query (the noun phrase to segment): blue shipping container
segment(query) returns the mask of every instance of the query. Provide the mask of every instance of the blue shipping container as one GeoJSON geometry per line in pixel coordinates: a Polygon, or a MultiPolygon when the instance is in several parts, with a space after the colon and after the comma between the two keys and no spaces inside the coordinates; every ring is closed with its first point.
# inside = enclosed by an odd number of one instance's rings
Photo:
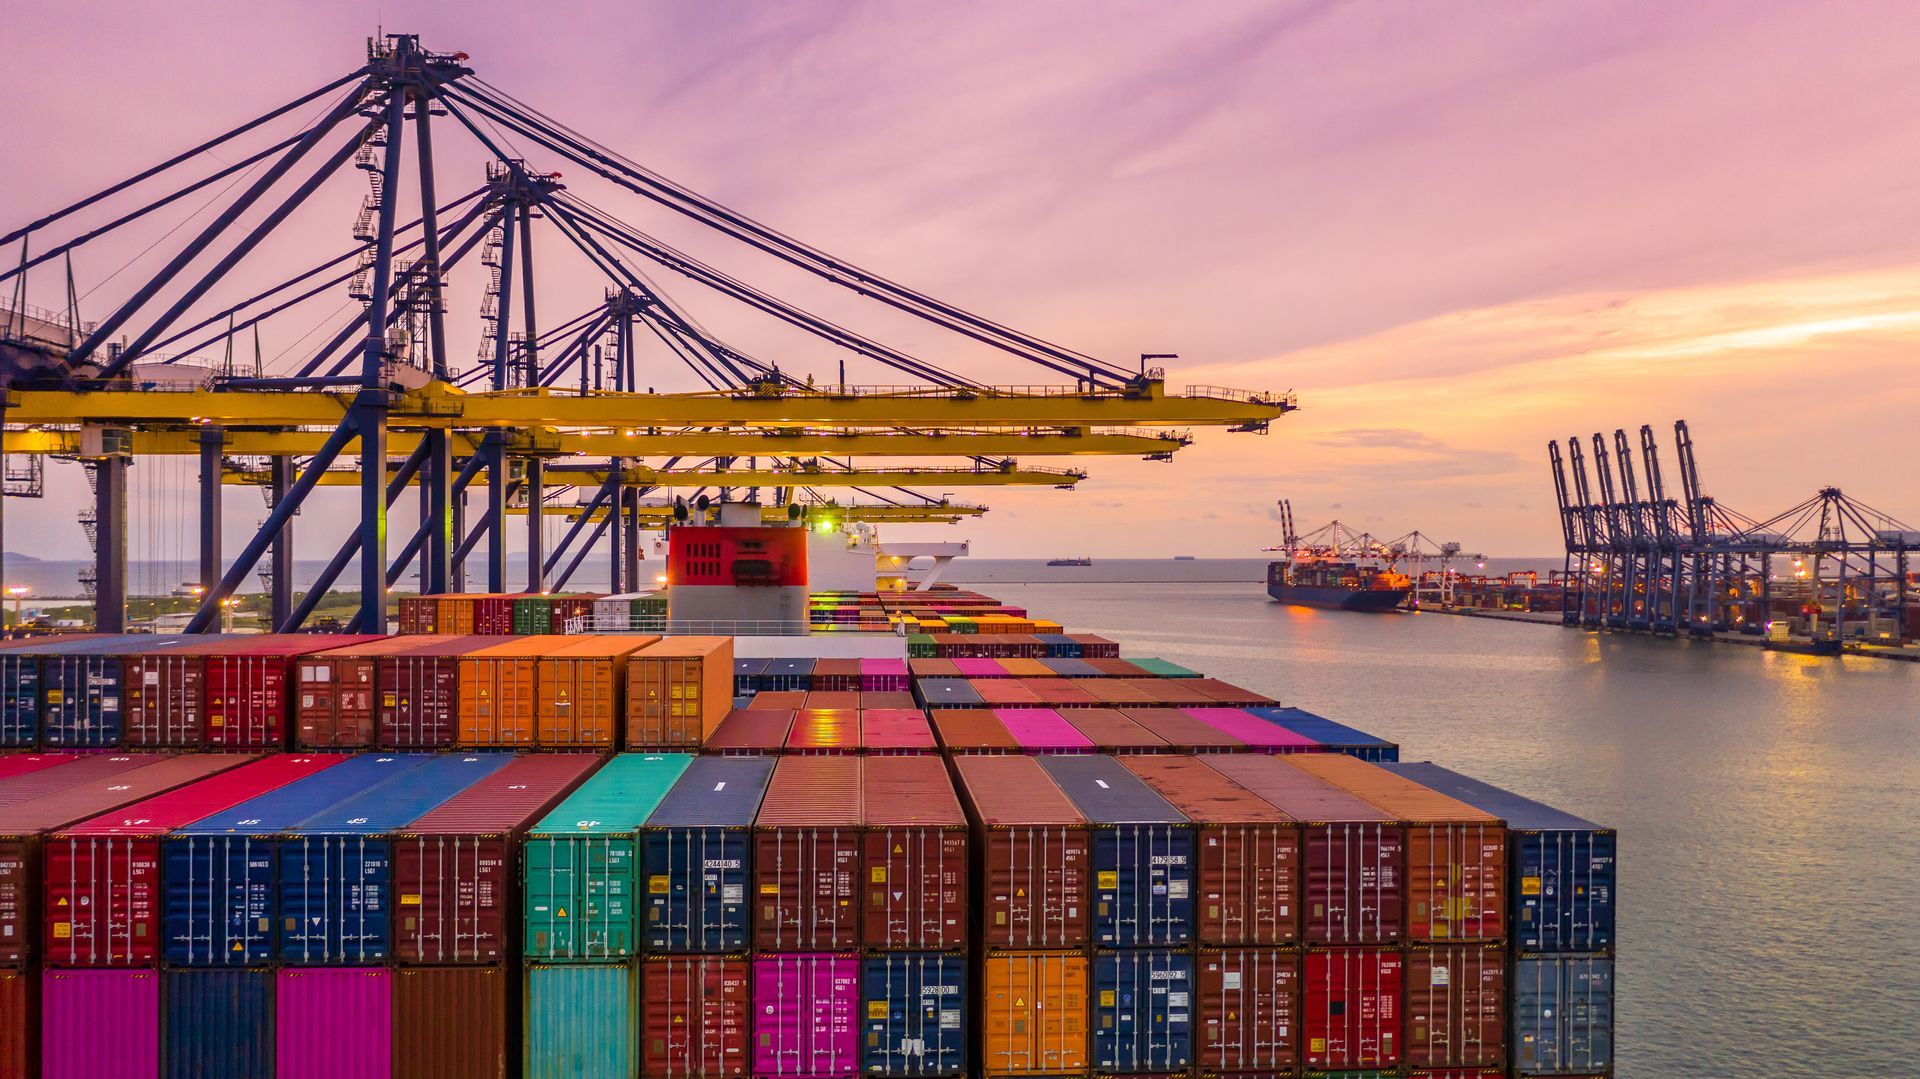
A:
{"type": "Polygon", "coordinates": [[[1082,645],[1069,636],[1061,634],[1039,634],[1036,638],[1045,645],[1045,657],[1050,658],[1079,659],[1083,658],[1082,645]]]}
{"type": "Polygon", "coordinates": [[[564,964],[529,963],[526,973],[525,1024],[523,1035],[524,1079],[579,1079],[583,1077],[631,1077],[639,1073],[637,964],[621,963],[564,964]]]}
{"type": "Polygon", "coordinates": [[[1179,951],[1147,949],[1143,950],[1096,952],[1092,962],[1092,1040],[1094,1067],[1097,1072],[1185,1072],[1192,1057],[1192,1026],[1194,971],[1192,955],[1179,951]]]}
{"type": "Polygon", "coordinates": [[[776,761],[771,757],[702,757],[693,761],[647,820],[642,830],[646,947],[657,952],[680,953],[724,952],[746,949],[750,935],[751,828],[776,761]]]}
{"type": "Polygon", "coordinates": [[[1613,830],[1428,762],[1386,765],[1390,770],[1509,822],[1510,934],[1516,950],[1526,952],[1610,952],[1614,942],[1617,836],[1613,830]]]}
{"type": "Polygon", "coordinates": [[[274,972],[267,969],[241,970],[175,969],[162,972],[162,1001],[161,1074],[169,1079],[252,1079],[273,1074],[275,1058],[274,1015],[274,972]]]}
{"type": "Polygon", "coordinates": [[[1095,944],[1120,947],[1187,943],[1192,939],[1192,831],[1187,818],[1112,757],[1085,755],[1044,755],[1036,759],[1091,823],[1093,884],[1092,933],[1095,944]]]}
{"type": "Polygon", "coordinates": [[[1376,763],[1399,761],[1399,748],[1396,744],[1298,708],[1278,706],[1254,706],[1243,708],[1247,712],[1301,735],[1319,741],[1330,749],[1376,763]]]}
{"type": "Polygon", "coordinates": [[[815,660],[811,658],[771,659],[762,676],[762,684],[759,688],[769,691],[807,691],[811,689],[811,678],[815,660]]]}
{"type": "Polygon", "coordinates": [[[734,695],[747,695],[759,690],[766,671],[771,661],[765,658],[736,658],[734,672],[734,695]]]}
{"type": "Polygon", "coordinates": [[[0,747],[16,748],[37,746],[40,734],[40,702],[41,684],[39,655],[31,653],[23,655],[17,650],[0,651],[0,747]]]}
{"type": "Polygon", "coordinates": [[[167,963],[184,966],[247,966],[272,961],[277,914],[275,881],[279,835],[334,806],[408,774],[434,759],[429,754],[360,756],[172,832],[161,843],[163,948],[167,963]]]}
{"type": "Polygon", "coordinates": [[[914,687],[917,698],[924,705],[931,708],[968,707],[980,706],[983,702],[979,694],[965,678],[949,677],[915,678],[914,687]]]}
{"type": "Polygon", "coordinates": [[[913,952],[872,955],[862,962],[863,1025],[861,1066],[863,1074],[882,1077],[955,1076],[967,1074],[966,957],[962,954],[913,952]]]}
{"type": "MultiPolygon", "coordinates": [[[[37,662],[36,677],[39,689],[36,720],[41,745],[51,748],[96,748],[118,746],[124,740],[123,669],[122,653],[132,644],[144,649],[157,646],[152,634],[87,639],[33,649],[37,662]]],[[[16,652],[0,654],[18,661],[14,676],[25,679],[30,657],[16,652]]]]}
{"type": "Polygon", "coordinates": [[[1054,672],[1055,676],[1065,678],[1080,678],[1099,677],[1101,672],[1090,664],[1081,659],[1073,658],[1047,658],[1040,661],[1054,672]]]}
{"type": "Polygon", "coordinates": [[[1604,956],[1522,955],[1515,961],[1512,994],[1512,1024],[1511,1059],[1516,1075],[1587,1075],[1609,1071],[1613,1062],[1613,960],[1604,956]]]}
{"type": "Polygon", "coordinates": [[[374,963],[386,960],[391,952],[390,898],[392,870],[390,834],[408,827],[421,816],[515,759],[512,753],[480,753],[437,756],[398,779],[336,805],[286,832],[278,850],[279,958],[287,963],[330,964],[374,963]]]}

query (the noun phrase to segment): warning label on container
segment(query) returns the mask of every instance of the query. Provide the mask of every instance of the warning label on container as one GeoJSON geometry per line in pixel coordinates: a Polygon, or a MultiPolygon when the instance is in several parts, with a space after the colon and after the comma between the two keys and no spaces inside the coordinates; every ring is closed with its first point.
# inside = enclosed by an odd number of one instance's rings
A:
{"type": "Polygon", "coordinates": [[[648,885],[648,894],[659,895],[669,894],[671,889],[670,877],[663,875],[649,876],[648,885]]]}
{"type": "Polygon", "coordinates": [[[867,1017],[871,1020],[885,1020],[888,1016],[888,1002],[881,1000],[874,1000],[868,1002],[867,1011],[867,1017]]]}
{"type": "Polygon", "coordinates": [[[1118,871],[1099,871],[1097,875],[1096,887],[1101,890],[1117,890],[1118,884],[1118,871]]]}

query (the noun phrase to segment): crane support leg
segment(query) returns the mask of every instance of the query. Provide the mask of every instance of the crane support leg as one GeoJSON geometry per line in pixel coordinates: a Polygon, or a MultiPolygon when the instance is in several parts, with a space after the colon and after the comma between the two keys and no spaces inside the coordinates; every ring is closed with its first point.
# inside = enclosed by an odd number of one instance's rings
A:
{"type": "Polygon", "coordinates": [[[524,482],[529,507],[527,539],[528,547],[526,557],[527,571],[526,590],[530,592],[543,592],[546,587],[544,528],[545,514],[541,512],[544,502],[544,462],[538,457],[529,457],[524,460],[524,482]]]}
{"type": "Polygon", "coordinates": [[[609,540],[608,550],[610,557],[610,594],[619,595],[632,591],[624,579],[625,560],[622,550],[622,537],[625,530],[621,518],[625,494],[622,476],[625,463],[622,458],[610,458],[607,484],[609,514],[612,526],[608,532],[609,540]]]}
{"type": "Polygon", "coordinates": [[[627,533],[623,546],[626,562],[626,578],[630,591],[639,591],[641,587],[640,563],[642,559],[640,537],[641,533],[639,507],[640,489],[630,487],[626,493],[627,517],[627,533]]]}
{"type": "MultiPolygon", "coordinates": [[[[336,553],[303,596],[301,602],[291,610],[287,619],[276,625],[276,631],[286,633],[298,631],[306,619],[324,598],[349,562],[363,551],[364,530],[356,529],[349,533],[336,553]]],[[[385,506],[389,506],[398,498],[426,459],[424,440],[395,472],[385,488],[385,506]]]]}
{"type": "Polygon", "coordinates": [[[124,633],[126,625],[127,480],[131,460],[124,456],[109,456],[95,462],[97,480],[95,493],[96,545],[95,630],[104,633],[124,633]]]}
{"type": "Polygon", "coordinates": [[[222,569],[222,478],[224,429],[211,426],[200,429],[200,463],[199,573],[198,582],[203,591],[210,589],[218,582],[222,569]]]}
{"type": "Polygon", "coordinates": [[[488,478],[486,515],[484,524],[489,541],[487,568],[487,592],[504,593],[506,589],[506,508],[509,480],[505,433],[490,430],[485,437],[482,449],[487,459],[488,478]]]}
{"type": "MultiPolygon", "coordinates": [[[[287,620],[293,608],[295,537],[295,530],[290,518],[272,539],[270,559],[271,573],[270,622],[276,629],[287,620]]],[[[277,506],[287,498],[294,481],[293,457],[285,456],[270,457],[270,481],[273,505],[277,506]]]]}
{"type": "MultiPolygon", "coordinates": [[[[421,590],[427,594],[444,594],[451,588],[451,556],[453,545],[453,479],[450,441],[444,431],[428,433],[424,440],[427,447],[424,469],[423,524],[427,527],[421,590]]],[[[471,472],[463,470],[463,479],[471,479],[471,472]]],[[[476,470],[478,465],[470,461],[467,467],[476,470]]]]}

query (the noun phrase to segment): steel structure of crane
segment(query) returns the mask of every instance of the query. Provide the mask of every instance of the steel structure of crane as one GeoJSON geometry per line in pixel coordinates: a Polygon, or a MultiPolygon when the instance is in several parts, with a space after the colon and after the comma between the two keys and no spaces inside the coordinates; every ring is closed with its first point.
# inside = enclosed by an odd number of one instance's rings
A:
{"type": "Polygon", "coordinates": [[[1914,638],[1913,557],[1920,552],[1920,531],[1829,487],[1766,520],[1756,520],[1722,506],[1703,490],[1689,428],[1684,420],[1674,424],[1682,488],[1677,500],[1666,489],[1657,442],[1651,424],[1640,427],[1637,453],[1625,430],[1591,436],[1594,468],[1590,478],[1581,438],[1547,445],[1566,551],[1563,623],[1579,626],[1707,637],[1723,633],[1763,634],[1781,598],[1796,607],[1816,644],[1836,649],[1850,636],[1899,643],[1914,638]],[[1787,560],[1791,571],[1783,580],[1775,568],[1787,560]]]}
{"type": "MultiPolygon", "coordinates": [[[[888,468],[870,467],[827,469],[801,462],[787,469],[724,467],[663,468],[636,464],[620,470],[621,481],[628,485],[667,489],[787,487],[902,487],[913,485],[952,487],[993,486],[1042,486],[1068,490],[1087,476],[1084,471],[1045,468],[1008,462],[1005,468],[888,468]]],[[[548,464],[545,469],[550,481],[580,486],[605,484],[611,472],[604,464],[548,464]]],[[[223,482],[232,485],[267,486],[271,484],[271,467],[247,465],[230,458],[224,467],[223,482]]],[[[317,482],[321,486],[358,486],[361,474],[356,470],[331,469],[317,482]]],[[[416,473],[407,482],[418,487],[422,479],[416,473]]],[[[389,477],[398,472],[397,466],[389,465],[389,477]]]]}
{"type": "MultiPolygon", "coordinates": [[[[1161,459],[1191,441],[1170,425],[1261,431],[1296,406],[1291,396],[1197,387],[1170,394],[1158,368],[1127,369],[994,322],[823,252],[649,171],[479,79],[461,54],[429,53],[412,34],[369,39],[366,64],[284,105],[1,237],[20,244],[14,296],[0,339],[0,373],[6,380],[4,452],[78,455],[93,471],[101,549],[99,626],[116,630],[123,616],[126,468],[141,453],[194,453],[201,461],[201,559],[205,596],[188,629],[211,629],[222,601],[272,552],[275,626],[296,629],[306,613],[292,603],[292,518],[309,494],[356,458],[360,523],[308,593],[308,608],[356,558],[360,563],[361,626],[383,627],[387,586],[417,554],[425,592],[456,588],[465,556],[485,539],[487,588],[504,589],[509,505],[548,507],[563,491],[597,481],[619,589],[632,583],[644,492],[667,483],[773,487],[782,503],[839,480],[813,476],[791,459],[810,455],[967,457],[973,484],[1046,482],[1009,461],[1010,454],[1134,454],[1161,459]],[[780,262],[1040,369],[1072,386],[990,386],[906,353],[781,300],[642,231],[529,165],[516,142],[780,262]],[[814,384],[728,345],[663,295],[641,266],[669,273],[905,377],[911,385],[857,386],[814,384]],[[219,184],[211,217],[103,319],[81,321],[71,258],[83,245],[219,184]],[[332,177],[357,167],[368,178],[351,249],[237,301],[213,300],[213,291],[332,177]],[[362,305],[290,371],[235,373],[230,360],[235,339],[276,317],[340,290],[362,305]],[[609,282],[585,313],[545,326],[536,300],[535,237],[555,238],[609,282]],[[273,502],[266,520],[230,565],[220,557],[218,496],[231,457],[260,457],[273,502]],[[485,268],[480,362],[457,372],[448,347],[446,275],[465,261],[485,268]],[[206,155],[221,167],[61,242],[33,247],[50,228],[206,155]],[[435,178],[434,117],[448,117],[487,158],[482,187],[442,203],[435,178]],[[643,390],[637,346],[643,332],[708,388],[695,394],[643,390]],[[28,320],[26,273],[56,258],[67,260],[68,311],[28,320]],[[387,509],[409,485],[421,491],[421,525],[397,565],[388,562],[387,509]],[[239,140],[316,105],[319,116],[268,146],[242,155],[239,140]],[[158,375],[203,350],[225,347],[229,363],[197,380],[158,375]],[[408,221],[398,214],[411,134],[419,214],[408,221]],[[472,529],[461,528],[465,491],[484,475],[484,511],[472,529]],[[686,457],[714,457],[711,474],[672,467],[686,457]],[[667,467],[647,472],[635,458],[670,457],[667,467]],[[555,460],[600,455],[604,464],[555,460]]],[[[543,588],[553,562],[535,513],[528,516],[527,587],[543,588]]],[[[902,487],[890,495],[875,496],[874,514],[929,515],[939,501],[902,487]]],[[[861,482],[897,489],[901,470],[875,470],[861,482]]]]}

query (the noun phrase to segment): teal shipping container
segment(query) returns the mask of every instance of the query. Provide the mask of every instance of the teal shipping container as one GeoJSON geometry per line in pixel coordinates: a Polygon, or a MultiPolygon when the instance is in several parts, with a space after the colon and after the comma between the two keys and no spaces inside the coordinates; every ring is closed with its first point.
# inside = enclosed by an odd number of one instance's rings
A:
{"type": "Polygon", "coordinates": [[[535,962],[527,965],[524,1007],[523,1074],[526,1079],[620,1079],[637,1075],[640,1061],[637,971],[635,963],[555,964],[535,962]]]}

